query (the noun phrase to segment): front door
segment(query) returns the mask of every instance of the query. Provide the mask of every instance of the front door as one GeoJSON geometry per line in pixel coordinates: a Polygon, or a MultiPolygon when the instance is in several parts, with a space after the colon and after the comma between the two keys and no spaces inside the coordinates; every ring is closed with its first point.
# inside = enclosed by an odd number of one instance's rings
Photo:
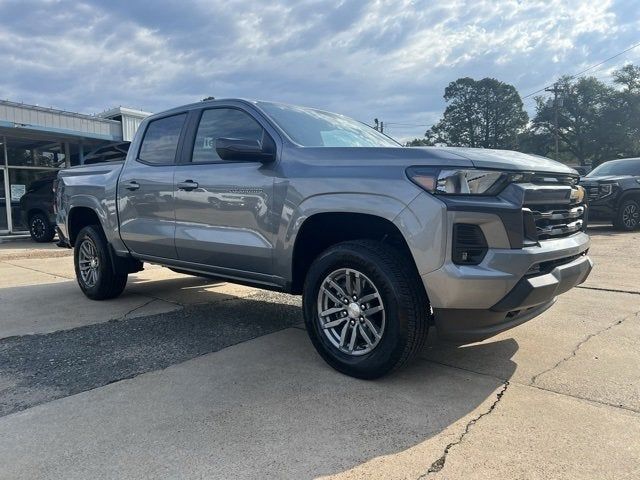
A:
{"type": "Polygon", "coordinates": [[[272,271],[272,258],[275,226],[270,213],[272,206],[273,179],[271,166],[257,161],[224,161],[218,155],[215,147],[217,138],[230,138],[263,141],[267,132],[248,112],[234,108],[214,108],[203,111],[192,141],[192,149],[185,148],[183,163],[176,166],[175,179],[175,191],[176,247],[179,260],[205,266],[205,270],[233,276],[234,272],[243,277],[269,275],[272,271]]]}
{"type": "Polygon", "coordinates": [[[126,162],[118,183],[118,206],[121,236],[126,246],[136,254],[161,258],[176,259],[176,253],[174,236],[175,232],[175,218],[174,175],[179,143],[187,114],[178,114],[151,121],[147,127],[138,153],[135,158],[126,162]]]}

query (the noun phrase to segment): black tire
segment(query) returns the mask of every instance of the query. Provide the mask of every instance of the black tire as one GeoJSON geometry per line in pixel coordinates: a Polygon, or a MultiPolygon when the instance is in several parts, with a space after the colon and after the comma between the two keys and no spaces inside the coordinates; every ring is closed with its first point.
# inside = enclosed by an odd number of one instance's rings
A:
{"type": "Polygon", "coordinates": [[[640,228],[640,201],[632,199],[627,199],[622,202],[619,207],[614,221],[615,228],[625,231],[632,231],[640,228]]]}
{"type": "MultiPolygon", "coordinates": [[[[347,375],[364,379],[378,378],[408,363],[422,348],[426,339],[429,325],[429,304],[421,281],[411,261],[394,248],[380,242],[368,240],[343,242],[329,248],[314,261],[306,276],[303,295],[303,307],[306,329],[315,348],[330,366],[347,375]],[[355,356],[340,349],[344,332],[341,337],[340,344],[336,346],[322,327],[318,309],[320,289],[327,277],[342,269],[357,270],[375,285],[384,306],[385,321],[378,342],[370,352],[355,356]]],[[[357,311],[353,320],[346,320],[354,325],[351,332],[357,328],[357,311]]],[[[340,319],[340,315],[345,315],[344,311],[334,317],[340,319]]]]}
{"type": "Polygon", "coordinates": [[[37,212],[29,216],[29,230],[31,237],[35,242],[42,243],[51,242],[55,235],[55,230],[53,225],[49,221],[48,217],[43,213],[37,212]]]}
{"type": "Polygon", "coordinates": [[[124,289],[127,281],[128,273],[125,271],[115,269],[109,254],[109,246],[102,230],[99,226],[92,225],[83,228],[79,233],[75,241],[74,247],[74,262],[77,281],[81,289],[86,296],[93,300],[102,300],[114,298],[120,295],[124,289]],[[84,248],[88,248],[91,246],[94,248],[96,261],[95,272],[95,281],[88,281],[82,273],[80,264],[81,258],[85,258],[81,252],[84,248]],[[82,247],[85,242],[87,243],[86,247],[82,247]]]}

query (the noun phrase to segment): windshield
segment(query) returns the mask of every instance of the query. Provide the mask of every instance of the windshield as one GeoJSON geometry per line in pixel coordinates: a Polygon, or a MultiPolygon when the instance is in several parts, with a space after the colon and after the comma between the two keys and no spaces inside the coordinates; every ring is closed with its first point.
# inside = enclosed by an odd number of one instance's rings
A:
{"type": "Polygon", "coordinates": [[[360,122],[341,115],[303,107],[265,102],[257,102],[258,106],[263,109],[280,128],[297,144],[304,147],[397,147],[400,145],[383,134],[360,122]]]}
{"type": "Polygon", "coordinates": [[[589,173],[587,177],[605,176],[614,175],[625,175],[640,176],[640,159],[636,159],[632,160],[610,161],[600,165],[589,173]]]}

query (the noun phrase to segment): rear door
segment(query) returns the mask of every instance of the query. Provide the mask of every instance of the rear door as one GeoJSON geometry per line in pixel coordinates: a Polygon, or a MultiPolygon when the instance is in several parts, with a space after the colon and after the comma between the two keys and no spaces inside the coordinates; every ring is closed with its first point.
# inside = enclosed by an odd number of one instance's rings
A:
{"type": "Polygon", "coordinates": [[[118,206],[121,237],[127,247],[137,254],[153,257],[173,259],[177,257],[175,246],[175,210],[174,177],[176,160],[181,146],[182,132],[186,123],[187,113],[180,113],[152,120],[148,123],[140,146],[134,159],[126,161],[118,183],[118,206]]]}
{"type": "Polygon", "coordinates": [[[271,164],[263,164],[258,159],[243,161],[224,161],[218,155],[215,147],[217,138],[229,138],[264,141],[264,135],[270,135],[257,119],[245,110],[229,107],[217,107],[203,110],[194,120],[189,140],[185,143],[182,163],[176,167],[175,180],[176,222],[176,246],[179,260],[208,267],[208,271],[233,275],[235,270],[241,276],[260,280],[261,276],[271,274],[275,226],[271,214],[274,181],[271,164]]]}

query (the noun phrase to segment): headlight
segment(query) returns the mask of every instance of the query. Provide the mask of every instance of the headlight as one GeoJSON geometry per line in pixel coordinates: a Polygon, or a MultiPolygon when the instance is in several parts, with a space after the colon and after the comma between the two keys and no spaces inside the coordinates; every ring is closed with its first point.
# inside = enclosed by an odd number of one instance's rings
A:
{"type": "Polygon", "coordinates": [[[407,175],[416,184],[430,193],[437,194],[472,195],[496,195],[509,183],[524,180],[524,174],[508,172],[487,170],[445,168],[441,169],[435,168],[412,167],[407,170],[407,175]]]}
{"type": "Polygon", "coordinates": [[[599,197],[605,197],[612,194],[613,191],[613,187],[617,184],[611,183],[609,184],[603,184],[599,186],[599,197]]]}

